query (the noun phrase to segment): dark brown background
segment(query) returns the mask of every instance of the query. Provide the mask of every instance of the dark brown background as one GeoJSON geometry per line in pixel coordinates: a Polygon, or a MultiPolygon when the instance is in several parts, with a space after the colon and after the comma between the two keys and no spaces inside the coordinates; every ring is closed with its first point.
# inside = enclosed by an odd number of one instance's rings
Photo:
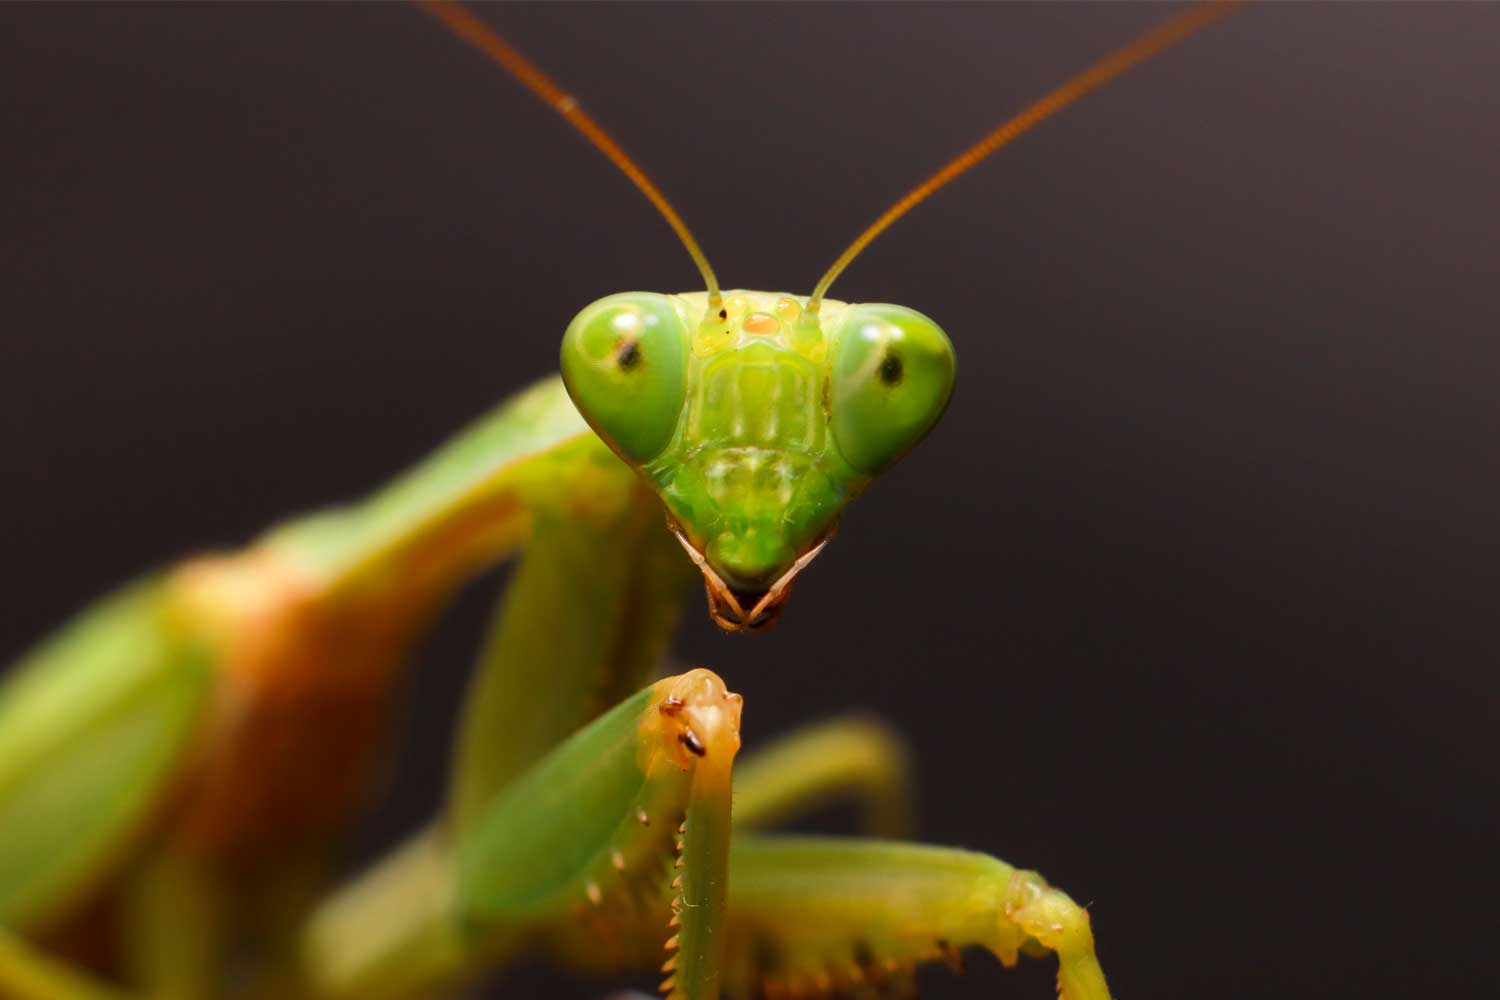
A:
{"type": "MultiPolygon", "coordinates": [[[[850,512],[838,541],[806,576],[780,630],[764,638],[719,637],[694,598],[682,656],[718,667],[746,697],[750,746],[795,723],[858,704],[907,730],[921,762],[924,838],[989,850],[1044,871],[1092,907],[1103,961],[1121,998],[1464,996],[1494,991],[1496,791],[1497,426],[1500,10],[1493,6],[1273,6],[1251,9],[1049,123],[901,223],[840,280],[836,296],[909,303],[946,325],[962,357],[957,399],[935,435],[850,512]]],[[[199,547],[240,542],[276,516],[363,493],[510,390],[552,369],[559,332],[580,305],[615,289],[692,289],[696,275],[652,209],[544,107],[405,6],[4,7],[0,9],[0,452],[4,457],[0,658],[10,659],[86,599],[141,568],[199,547]]],[[[1131,6],[630,7],[491,7],[486,15],[574,90],[676,199],[728,284],[802,291],[873,213],[987,127],[1166,12],[1131,6]]],[[[471,591],[423,654],[393,793],[362,841],[367,854],[430,811],[439,793],[447,720],[488,594],[471,591]]],[[[966,979],[926,975],[931,996],[1048,998],[1044,966],[1013,976],[978,958],[966,979]]],[[[508,995],[599,995],[530,969],[508,995]]]]}

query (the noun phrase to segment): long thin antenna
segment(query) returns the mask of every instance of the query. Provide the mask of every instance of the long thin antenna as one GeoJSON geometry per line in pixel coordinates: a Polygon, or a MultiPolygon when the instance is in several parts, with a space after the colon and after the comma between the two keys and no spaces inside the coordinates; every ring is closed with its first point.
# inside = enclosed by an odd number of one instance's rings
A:
{"type": "Polygon", "coordinates": [[[1238,0],[1200,4],[1166,21],[1082,72],[997,127],[978,142],[914,188],[889,208],[858,236],[820,279],[808,303],[808,311],[815,314],[829,286],[862,250],[893,223],[926,198],[1028,130],[1130,69],[1230,13],[1239,4],[1238,0]]]}
{"type": "Polygon", "coordinates": [[[710,310],[719,309],[721,294],[716,277],[706,257],[687,226],[659,189],[605,131],[580,107],[576,99],[559,88],[555,82],[476,16],[453,0],[417,0],[418,7],[435,18],[456,35],[476,48],[509,73],[560,114],[614,164],[647,197],[676,233],[701,273],[708,290],[710,310]]]}

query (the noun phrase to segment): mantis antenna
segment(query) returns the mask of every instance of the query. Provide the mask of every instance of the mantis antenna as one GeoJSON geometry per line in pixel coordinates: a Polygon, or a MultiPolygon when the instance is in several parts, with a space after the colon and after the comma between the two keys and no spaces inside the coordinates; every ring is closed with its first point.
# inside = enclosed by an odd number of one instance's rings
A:
{"type": "Polygon", "coordinates": [[[707,287],[710,310],[720,308],[722,298],[716,277],[706,257],[687,226],[660,190],[606,132],[580,107],[576,99],[559,88],[555,82],[486,24],[453,0],[417,0],[417,7],[435,18],[456,35],[482,52],[555,110],[604,155],[642,192],[674,230],[700,272],[707,287]]]}
{"type": "Polygon", "coordinates": [[[1239,4],[1235,0],[1200,4],[1167,20],[1081,72],[1000,125],[910,191],[879,216],[843,252],[818,282],[807,305],[807,312],[815,315],[829,286],[866,246],[906,213],[941,188],[1035,126],[1106,83],[1230,13],[1239,4]]]}

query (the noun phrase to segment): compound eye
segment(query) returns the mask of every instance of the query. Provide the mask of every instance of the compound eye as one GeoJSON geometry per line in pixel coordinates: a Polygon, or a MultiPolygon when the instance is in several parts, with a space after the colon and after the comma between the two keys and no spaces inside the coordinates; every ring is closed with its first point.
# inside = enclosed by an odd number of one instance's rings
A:
{"type": "Polygon", "coordinates": [[[833,356],[831,379],[831,429],[842,456],[857,471],[872,475],[886,469],[925,436],[941,416],[951,396],[956,370],[955,352],[947,336],[932,320],[903,306],[879,304],[853,307],[838,337],[833,356]]]}
{"type": "Polygon", "coordinates": [[[622,293],[599,300],[583,309],[565,331],[561,352],[561,369],[564,382],[575,405],[592,428],[622,457],[641,465],[660,455],[672,439],[685,398],[688,348],[687,332],[669,297],[652,293],[622,293]]]}

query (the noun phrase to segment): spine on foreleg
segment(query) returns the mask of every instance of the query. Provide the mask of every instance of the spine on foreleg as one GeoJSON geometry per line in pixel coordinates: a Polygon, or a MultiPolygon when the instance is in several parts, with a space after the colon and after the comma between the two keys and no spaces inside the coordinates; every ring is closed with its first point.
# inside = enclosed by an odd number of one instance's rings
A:
{"type": "Polygon", "coordinates": [[[879,841],[741,835],[732,850],[735,889],[730,910],[725,990],[733,994],[809,998],[908,981],[917,965],[937,960],[956,966],[961,949],[977,946],[993,952],[1008,967],[1040,947],[1058,954],[1060,994],[1066,1000],[1108,1000],[1109,994],[1095,958],[1087,913],[1033,872],[1020,871],[992,857],[967,851],[879,841]]]}

